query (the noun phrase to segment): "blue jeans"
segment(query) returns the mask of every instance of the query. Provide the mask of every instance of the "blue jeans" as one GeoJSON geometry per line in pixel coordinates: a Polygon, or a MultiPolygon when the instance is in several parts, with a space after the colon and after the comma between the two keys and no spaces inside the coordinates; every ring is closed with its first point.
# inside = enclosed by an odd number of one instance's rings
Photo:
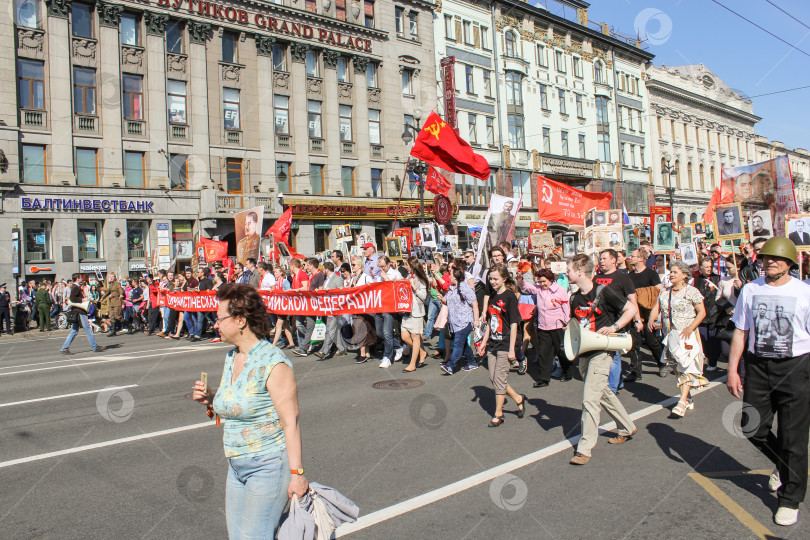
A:
{"type": "Polygon", "coordinates": [[[473,329],[472,322],[464,328],[455,332],[454,337],[452,350],[450,359],[447,363],[447,367],[452,370],[455,368],[456,364],[460,358],[464,358],[468,366],[473,367],[477,365],[471,348],[468,342],[468,337],[473,329]]]}
{"type": "Polygon", "coordinates": [[[205,329],[206,312],[198,312],[193,314],[195,319],[195,328],[196,332],[194,334],[195,336],[200,337],[205,329]]]}
{"type": "Polygon", "coordinates": [[[169,323],[170,309],[171,308],[163,306],[164,307],[160,307],[162,318],[163,323],[162,324],[162,329],[163,333],[168,333],[170,329],[168,327],[169,323]]]}
{"type": "Polygon", "coordinates": [[[183,321],[188,331],[189,336],[196,335],[196,313],[192,312],[184,312],[184,316],[183,321]]]}
{"type": "Polygon", "coordinates": [[[393,361],[394,349],[401,347],[401,342],[394,336],[394,326],[395,318],[393,314],[389,313],[381,313],[382,321],[382,326],[384,342],[384,352],[383,356],[393,361]]]}
{"type": "Polygon", "coordinates": [[[423,338],[426,340],[431,339],[433,333],[435,320],[436,320],[438,313],[441,308],[441,302],[437,299],[432,299],[427,302],[428,314],[423,338]]]}
{"type": "Polygon", "coordinates": [[[56,318],[60,311],[60,308],[58,304],[54,304],[50,312],[50,318],[56,318]]]}
{"type": "Polygon", "coordinates": [[[622,367],[621,354],[616,350],[610,368],[608,384],[610,390],[616,393],[619,389],[623,388],[622,375],[622,367]]]}
{"type": "Polygon", "coordinates": [[[228,460],[228,474],[226,482],[226,518],[228,533],[230,540],[274,539],[284,509],[288,500],[287,492],[290,481],[290,473],[286,449],[265,455],[228,460]]]}
{"type": "Polygon", "coordinates": [[[78,333],[80,325],[84,330],[93,351],[97,350],[98,346],[95,340],[89,325],[88,319],[86,314],[80,313],[80,322],[71,325],[71,330],[64,343],[61,349],[61,352],[67,350],[78,333]]]}

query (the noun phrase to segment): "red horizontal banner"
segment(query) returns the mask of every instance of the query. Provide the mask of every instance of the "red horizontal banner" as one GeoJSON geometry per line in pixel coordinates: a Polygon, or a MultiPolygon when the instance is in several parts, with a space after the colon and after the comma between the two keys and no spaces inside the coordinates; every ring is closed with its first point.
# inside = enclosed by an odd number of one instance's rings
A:
{"type": "MultiPolygon", "coordinates": [[[[350,288],[311,292],[300,292],[258,291],[263,298],[269,312],[284,315],[298,315],[321,316],[370,313],[410,313],[412,305],[412,293],[409,281],[376,283],[350,288]]],[[[215,291],[201,291],[197,292],[162,292],[159,299],[160,305],[179,311],[197,312],[206,311],[216,311],[218,307],[215,291]]]]}

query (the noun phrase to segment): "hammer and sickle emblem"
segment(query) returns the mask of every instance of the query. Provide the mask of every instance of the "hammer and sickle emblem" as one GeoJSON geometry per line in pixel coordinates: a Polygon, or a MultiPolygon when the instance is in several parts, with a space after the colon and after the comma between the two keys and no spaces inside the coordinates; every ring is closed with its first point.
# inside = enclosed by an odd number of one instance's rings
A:
{"type": "Polygon", "coordinates": [[[545,183],[542,189],[543,193],[542,201],[548,204],[553,204],[552,197],[552,189],[546,184],[545,183]]]}
{"type": "Polygon", "coordinates": [[[438,140],[439,140],[439,134],[441,130],[441,125],[437,122],[434,123],[429,125],[424,128],[427,131],[432,135],[438,140]]]}

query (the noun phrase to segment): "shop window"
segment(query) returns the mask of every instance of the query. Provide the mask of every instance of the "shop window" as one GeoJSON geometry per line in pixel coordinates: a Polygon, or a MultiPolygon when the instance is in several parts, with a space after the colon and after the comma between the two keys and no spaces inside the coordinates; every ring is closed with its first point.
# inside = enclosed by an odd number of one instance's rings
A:
{"type": "Polygon", "coordinates": [[[312,195],[322,195],[324,191],[324,166],[320,165],[310,164],[310,182],[312,191],[312,195]]]}
{"type": "Polygon", "coordinates": [[[276,162],[276,177],[279,193],[291,193],[291,184],[290,169],[291,163],[287,162],[276,162]]]}
{"type": "Polygon", "coordinates": [[[51,250],[50,246],[51,242],[51,220],[45,220],[39,221],[33,220],[24,220],[24,241],[25,261],[29,262],[36,261],[52,260],[51,250]]]}
{"type": "Polygon", "coordinates": [[[142,220],[133,221],[127,220],[127,235],[128,257],[130,260],[135,259],[145,259],[149,251],[148,246],[149,222],[142,220]]]}
{"type": "Polygon", "coordinates": [[[242,193],[242,159],[238,158],[227,158],[226,163],[226,178],[227,184],[226,188],[228,193],[242,193]]]}
{"type": "Polygon", "coordinates": [[[93,186],[98,185],[98,174],[97,153],[97,149],[76,148],[76,170],[77,184],[83,186],[93,186]]]}
{"type": "MultiPolygon", "coordinates": [[[[622,184],[623,192],[623,200],[625,208],[630,209],[634,212],[641,213],[649,213],[649,205],[647,188],[647,184],[625,182],[622,184]]],[[[616,200],[615,196],[613,200],[616,200]]]]}
{"type": "Polygon", "coordinates": [[[166,40],[166,48],[167,52],[176,53],[185,53],[184,38],[184,24],[182,21],[175,19],[170,19],[167,25],[165,38],[166,40]]]}
{"type": "Polygon", "coordinates": [[[383,171],[382,169],[376,169],[372,168],[371,171],[371,177],[372,197],[382,197],[383,195],[382,187],[383,171]]]}
{"type": "Polygon", "coordinates": [[[172,221],[172,238],[174,249],[174,258],[186,260],[190,259],[193,255],[193,221],[172,221]]]}
{"type": "Polygon", "coordinates": [[[137,15],[130,13],[123,13],[120,17],[120,29],[121,43],[124,45],[139,46],[141,45],[140,34],[140,22],[137,15]]]}
{"type": "Polygon", "coordinates": [[[39,109],[44,109],[44,63],[39,61],[23,60],[18,60],[18,83],[20,104],[20,108],[39,109]]]}
{"type": "Polygon", "coordinates": [[[353,196],[355,188],[354,185],[354,167],[341,167],[341,178],[342,196],[353,196]]]}
{"type": "Polygon", "coordinates": [[[329,235],[331,230],[331,226],[329,229],[314,229],[314,235],[315,253],[323,252],[329,249],[329,235]]]}
{"type": "Polygon", "coordinates": [[[145,183],[144,152],[134,152],[126,151],[124,163],[125,181],[126,187],[144,187],[145,183]]]}
{"type": "Polygon", "coordinates": [[[16,17],[15,17],[17,26],[36,29],[40,27],[38,8],[38,4],[37,0],[16,0],[16,17]]]}
{"type": "Polygon", "coordinates": [[[73,2],[71,6],[71,25],[72,35],[78,37],[93,38],[93,15],[92,8],[87,4],[73,2]]]}
{"type": "Polygon", "coordinates": [[[46,167],[46,155],[44,146],[22,144],[22,182],[29,184],[43,184],[47,182],[46,167]]]}
{"type": "Polygon", "coordinates": [[[88,260],[98,260],[103,258],[103,245],[102,232],[103,226],[101,221],[77,221],[78,230],[79,252],[79,261],[88,260]]]}
{"type": "Polygon", "coordinates": [[[171,189],[187,189],[188,165],[188,155],[184,154],[171,154],[170,159],[170,171],[171,189]]]}

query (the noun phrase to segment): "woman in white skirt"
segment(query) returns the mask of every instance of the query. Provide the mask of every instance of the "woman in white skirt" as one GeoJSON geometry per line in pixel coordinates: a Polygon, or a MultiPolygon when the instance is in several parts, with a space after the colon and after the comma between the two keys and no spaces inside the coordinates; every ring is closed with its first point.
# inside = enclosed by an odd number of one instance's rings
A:
{"type": "MultiPolygon", "coordinates": [[[[658,302],[653,308],[649,320],[650,331],[660,312],[663,319],[663,327],[667,334],[668,339],[679,339],[682,343],[680,354],[667,360],[673,362],[678,376],[677,383],[681,394],[678,403],[672,410],[673,415],[683,417],[687,409],[695,409],[690,393],[692,389],[707,385],[708,381],[703,375],[703,365],[704,359],[698,327],[705,317],[706,313],[701,293],[694,287],[688,284],[691,275],[689,267],[681,261],[673,261],[669,268],[670,286],[659,295],[658,302]],[[676,332],[677,338],[670,338],[672,331],[676,332]]],[[[668,346],[664,354],[671,356],[672,347],[668,346]]]]}
{"type": "Polygon", "coordinates": [[[410,373],[425,365],[426,352],[421,348],[421,341],[424,330],[425,302],[427,295],[428,277],[422,265],[417,258],[412,256],[403,261],[405,267],[408,271],[412,292],[412,310],[410,314],[403,317],[401,325],[401,336],[403,341],[411,347],[411,359],[408,367],[403,369],[403,373],[410,373]]]}

